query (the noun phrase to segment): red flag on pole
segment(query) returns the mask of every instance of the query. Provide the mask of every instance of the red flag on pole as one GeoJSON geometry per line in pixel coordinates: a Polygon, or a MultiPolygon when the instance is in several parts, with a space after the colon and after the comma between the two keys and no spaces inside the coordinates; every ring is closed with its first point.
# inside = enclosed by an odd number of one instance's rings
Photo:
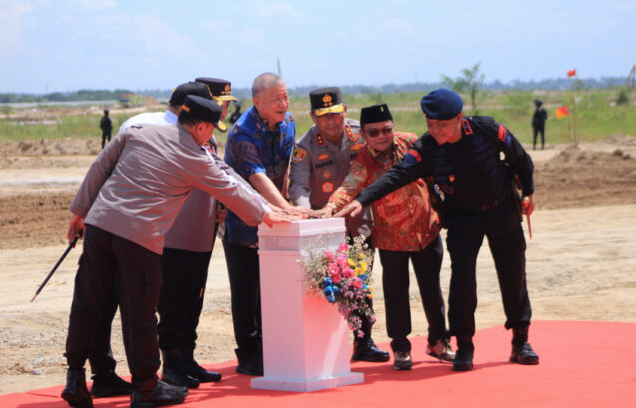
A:
{"type": "Polygon", "coordinates": [[[569,115],[569,111],[567,105],[566,107],[562,107],[556,108],[556,118],[559,119],[569,115]]]}
{"type": "Polygon", "coordinates": [[[567,70],[567,76],[568,78],[572,77],[576,75],[576,69],[571,69],[573,70],[567,70]]]}

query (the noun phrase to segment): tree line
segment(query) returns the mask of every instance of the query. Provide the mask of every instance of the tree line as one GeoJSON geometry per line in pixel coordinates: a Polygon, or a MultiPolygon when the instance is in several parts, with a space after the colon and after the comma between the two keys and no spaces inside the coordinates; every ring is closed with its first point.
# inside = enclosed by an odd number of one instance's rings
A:
{"type": "MultiPolygon", "coordinates": [[[[153,97],[159,100],[168,100],[173,89],[159,90],[161,89],[132,91],[126,89],[104,90],[91,90],[85,89],[71,92],[55,92],[46,94],[0,93],[0,103],[34,103],[119,100],[123,94],[139,94],[153,97]]],[[[389,94],[405,92],[425,92],[442,87],[448,87],[451,79],[443,76],[441,82],[416,82],[400,84],[386,84],[381,86],[353,85],[339,86],[344,94],[389,94]]],[[[506,83],[496,80],[486,83],[480,76],[479,89],[484,90],[518,90],[522,91],[539,90],[560,90],[571,89],[573,80],[565,78],[524,81],[516,80],[506,83]]],[[[619,77],[602,77],[598,79],[576,79],[578,89],[599,89],[625,86],[625,78],[619,77]]],[[[324,84],[289,88],[289,93],[293,96],[307,96],[311,90],[328,85],[324,84]]],[[[251,88],[233,88],[232,94],[241,99],[251,98],[251,88]]],[[[479,65],[473,74],[478,75],[479,65]]]]}

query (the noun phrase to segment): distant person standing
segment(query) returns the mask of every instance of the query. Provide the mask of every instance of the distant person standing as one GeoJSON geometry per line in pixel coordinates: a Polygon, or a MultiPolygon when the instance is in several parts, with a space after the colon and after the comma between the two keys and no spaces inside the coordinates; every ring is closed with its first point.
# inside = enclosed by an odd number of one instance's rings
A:
{"type": "Polygon", "coordinates": [[[106,143],[106,138],[110,142],[112,134],[112,122],[109,116],[109,109],[105,108],[104,111],[104,115],[101,119],[100,123],[100,127],[102,131],[102,149],[104,148],[106,143]]]}
{"type": "Polygon", "coordinates": [[[533,134],[533,150],[536,150],[536,145],[538,133],[542,134],[541,135],[541,149],[544,149],[545,143],[545,123],[547,119],[547,111],[542,107],[543,101],[536,99],[534,101],[536,108],[534,112],[532,120],[533,134]]]}

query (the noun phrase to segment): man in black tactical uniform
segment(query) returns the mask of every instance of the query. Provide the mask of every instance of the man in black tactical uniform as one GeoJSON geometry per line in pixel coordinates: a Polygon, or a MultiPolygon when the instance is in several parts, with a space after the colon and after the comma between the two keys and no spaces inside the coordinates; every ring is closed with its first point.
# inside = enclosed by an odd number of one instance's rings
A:
{"type": "Polygon", "coordinates": [[[102,149],[104,149],[107,139],[109,143],[112,135],[112,122],[109,116],[109,109],[104,109],[104,115],[100,121],[100,127],[102,131],[102,149]]]}
{"type": "Polygon", "coordinates": [[[436,184],[443,193],[448,232],[447,247],[451,257],[451,277],[448,314],[451,334],[456,336],[458,349],[453,363],[453,371],[472,370],[474,347],[472,340],[475,331],[474,313],[477,305],[476,286],[476,260],[484,236],[487,237],[497,272],[506,316],[505,328],[513,330],[511,361],[527,365],[538,364],[539,358],[528,343],[528,332],[531,316],[531,309],[527,290],[525,268],[525,241],[512,183],[516,175],[521,185],[523,198],[521,212],[530,215],[534,208],[533,162],[514,136],[504,127],[489,117],[463,117],[462,111],[463,103],[459,95],[446,89],[438,89],[422,98],[421,106],[426,118],[429,131],[417,141],[403,160],[361,193],[355,200],[336,215],[356,214],[360,209],[419,178],[424,178],[430,184],[436,184]],[[505,159],[499,159],[502,151],[505,159]]]}
{"type": "Polygon", "coordinates": [[[542,134],[541,135],[541,149],[544,149],[545,141],[545,123],[547,119],[547,112],[542,106],[543,102],[537,98],[534,102],[536,107],[532,120],[533,134],[533,150],[536,150],[536,145],[538,133],[542,134]]]}

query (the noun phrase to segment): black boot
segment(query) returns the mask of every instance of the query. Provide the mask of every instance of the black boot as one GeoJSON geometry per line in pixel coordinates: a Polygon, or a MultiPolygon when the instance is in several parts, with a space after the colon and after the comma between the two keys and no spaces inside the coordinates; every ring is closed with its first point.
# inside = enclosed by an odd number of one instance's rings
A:
{"type": "Polygon", "coordinates": [[[198,380],[202,383],[213,382],[217,382],[221,380],[222,376],[220,373],[216,372],[209,371],[200,366],[194,359],[193,355],[194,349],[185,346],[182,350],[182,358],[185,371],[188,375],[198,380]]]}
{"type": "Polygon", "coordinates": [[[357,339],[354,343],[354,351],[351,359],[355,361],[382,362],[387,362],[390,358],[390,354],[387,352],[379,349],[370,337],[365,341],[359,341],[357,339]]]}
{"type": "Polygon", "coordinates": [[[172,385],[190,388],[197,388],[199,385],[199,380],[188,375],[185,370],[181,355],[181,349],[171,349],[169,350],[161,350],[163,360],[162,381],[172,385]]]}
{"type": "Polygon", "coordinates": [[[152,378],[152,379],[137,383],[137,382],[133,385],[133,389],[130,406],[132,408],[152,408],[160,406],[176,404],[182,403],[185,399],[184,393],[174,387],[167,384],[162,381],[158,381],[156,377],[152,378]]]}
{"type": "Polygon", "coordinates": [[[510,358],[510,362],[516,362],[523,365],[535,365],[539,364],[539,357],[533,350],[528,342],[528,332],[529,326],[527,325],[521,327],[513,328],[512,352],[510,358]]]}
{"type": "Polygon", "coordinates": [[[97,398],[125,395],[130,395],[132,391],[132,384],[122,379],[113,371],[109,371],[104,373],[99,372],[92,376],[93,383],[89,393],[94,397],[97,398]]]}
{"type": "Polygon", "coordinates": [[[90,395],[88,391],[85,379],[85,368],[77,369],[73,369],[69,368],[67,372],[66,385],[60,396],[72,407],[79,408],[93,408],[93,403],[90,395]]]}
{"type": "Polygon", "coordinates": [[[457,342],[457,351],[454,358],[453,363],[453,371],[467,371],[472,370],[473,366],[474,345],[471,336],[456,336],[457,342]]]}

